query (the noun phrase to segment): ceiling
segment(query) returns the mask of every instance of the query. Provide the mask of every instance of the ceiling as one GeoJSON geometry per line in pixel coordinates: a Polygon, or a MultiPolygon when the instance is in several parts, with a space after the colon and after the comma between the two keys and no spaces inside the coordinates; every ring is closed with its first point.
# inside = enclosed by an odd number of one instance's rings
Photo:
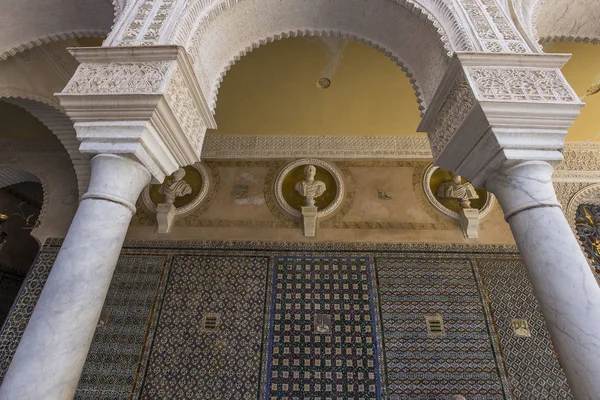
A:
{"type": "Polygon", "coordinates": [[[294,38],[282,40],[260,47],[241,59],[227,74],[219,91],[215,116],[218,128],[214,134],[281,135],[372,135],[376,136],[415,135],[420,118],[416,96],[409,79],[398,66],[382,53],[359,43],[342,39],[325,37],[321,38],[294,38]],[[330,79],[332,85],[326,89],[318,88],[317,81],[323,77],[330,79]]]}

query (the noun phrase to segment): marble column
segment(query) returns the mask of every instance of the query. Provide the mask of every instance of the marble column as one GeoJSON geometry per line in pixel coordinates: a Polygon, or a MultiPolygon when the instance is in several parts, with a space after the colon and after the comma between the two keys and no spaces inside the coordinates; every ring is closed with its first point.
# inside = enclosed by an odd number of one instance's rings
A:
{"type": "Polygon", "coordinates": [[[600,289],[573,233],[567,222],[556,197],[552,182],[553,167],[547,163],[539,161],[526,161],[506,165],[487,179],[486,188],[496,195],[510,226],[527,268],[537,298],[544,316],[559,358],[575,399],[600,399],[600,289]]]}
{"type": "Polygon", "coordinates": [[[135,203],[143,188],[150,182],[151,176],[147,169],[140,163],[118,155],[100,154],[91,159],[92,175],[89,189],[83,198],[51,272],[22,338],[0,390],[0,400],[69,400],[73,398],[85,361],[130,221],[135,211],[135,203]]]}

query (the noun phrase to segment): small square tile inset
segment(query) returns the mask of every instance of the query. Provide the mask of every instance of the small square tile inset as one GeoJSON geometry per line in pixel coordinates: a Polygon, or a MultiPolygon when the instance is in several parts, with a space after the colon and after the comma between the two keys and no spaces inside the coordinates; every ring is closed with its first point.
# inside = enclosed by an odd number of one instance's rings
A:
{"type": "Polygon", "coordinates": [[[314,317],[314,330],[315,334],[332,334],[332,328],[331,315],[317,314],[314,317]]]}

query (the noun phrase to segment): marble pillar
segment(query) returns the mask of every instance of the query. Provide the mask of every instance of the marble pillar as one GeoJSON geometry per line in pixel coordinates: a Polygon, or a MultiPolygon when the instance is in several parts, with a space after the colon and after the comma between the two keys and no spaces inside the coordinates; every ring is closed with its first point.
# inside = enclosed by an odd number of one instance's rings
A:
{"type": "Polygon", "coordinates": [[[529,273],[531,281],[561,363],[575,399],[600,399],[600,289],[573,233],[567,222],[556,197],[552,182],[553,167],[547,163],[539,161],[529,161],[506,165],[490,177],[486,183],[487,190],[495,194],[504,212],[529,273]]]}
{"type": "Polygon", "coordinates": [[[135,203],[142,190],[150,181],[150,173],[142,164],[118,155],[102,154],[94,157],[91,162],[92,172],[89,190],[84,196],[16,352],[0,390],[0,400],[69,400],[73,398],[85,361],[130,221],[135,211],[135,203]]]}

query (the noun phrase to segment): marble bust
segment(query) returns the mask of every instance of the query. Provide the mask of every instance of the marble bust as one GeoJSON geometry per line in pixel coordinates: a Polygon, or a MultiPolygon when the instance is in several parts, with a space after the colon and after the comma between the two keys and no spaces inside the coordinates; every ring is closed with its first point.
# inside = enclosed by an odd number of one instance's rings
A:
{"type": "Polygon", "coordinates": [[[315,206],[315,198],[320,196],[326,191],[326,187],[325,183],[321,181],[315,180],[316,171],[316,167],[312,165],[307,165],[304,170],[304,175],[305,179],[296,183],[295,185],[295,189],[301,196],[305,197],[305,206],[315,206]]]}
{"type": "Polygon", "coordinates": [[[182,167],[173,174],[173,178],[169,181],[160,186],[159,193],[165,197],[165,203],[172,205],[177,197],[181,197],[192,193],[192,188],[190,184],[183,180],[186,173],[184,169],[182,167]]]}
{"type": "Polygon", "coordinates": [[[451,180],[440,185],[437,191],[437,196],[441,198],[452,199],[458,200],[460,205],[463,209],[467,209],[471,208],[471,199],[478,199],[479,197],[475,189],[471,183],[467,182],[462,182],[461,176],[454,174],[456,173],[451,172],[451,180]]]}

